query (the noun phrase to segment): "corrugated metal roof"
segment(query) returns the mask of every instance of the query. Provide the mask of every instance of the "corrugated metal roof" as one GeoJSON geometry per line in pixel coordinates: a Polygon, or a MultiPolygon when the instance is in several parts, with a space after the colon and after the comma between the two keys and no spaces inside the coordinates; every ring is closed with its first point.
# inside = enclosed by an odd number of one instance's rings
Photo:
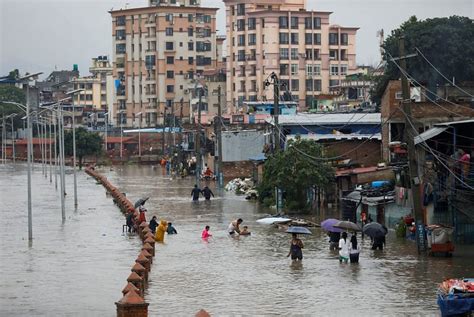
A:
{"type": "MultiPolygon", "coordinates": [[[[279,115],[279,124],[282,125],[335,125],[368,124],[381,124],[381,113],[332,113],[314,114],[300,113],[295,115],[279,115]]],[[[273,124],[273,118],[266,121],[273,124]]]]}
{"type": "Polygon", "coordinates": [[[440,134],[449,128],[446,126],[443,127],[434,127],[430,129],[429,129],[415,137],[414,140],[415,145],[427,140],[431,139],[431,138],[440,134]]]}
{"type": "MultiPolygon", "coordinates": [[[[303,134],[299,135],[302,139],[319,140],[359,140],[369,139],[382,140],[381,133],[369,134],[360,134],[354,133],[352,134],[303,134]]],[[[287,135],[287,139],[293,139],[297,136],[295,135],[287,135]]]]}

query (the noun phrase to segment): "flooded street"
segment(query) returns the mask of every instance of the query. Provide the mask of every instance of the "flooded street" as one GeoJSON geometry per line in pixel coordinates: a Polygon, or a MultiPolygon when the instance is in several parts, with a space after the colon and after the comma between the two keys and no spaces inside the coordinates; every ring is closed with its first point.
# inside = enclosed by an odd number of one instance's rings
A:
{"type": "MultiPolygon", "coordinates": [[[[319,229],[313,229],[313,235],[301,237],[305,244],[303,264],[295,265],[286,257],[289,247],[289,235],[269,226],[256,224],[256,220],[271,212],[238,196],[211,188],[216,196],[211,202],[191,203],[191,192],[194,180],[190,178],[174,180],[162,175],[161,169],[143,166],[99,170],[133,202],[142,196],[149,196],[147,221],[154,215],[174,223],[179,235],[165,236],[165,245],[158,245],[145,298],[149,304],[149,316],[191,316],[203,307],[214,316],[289,315],[411,315],[415,314],[432,315],[437,313],[436,286],[445,277],[474,277],[472,248],[458,246],[453,258],[418,257],[413,242],[396,239],[393,233],[389,234],[385,251],[374,252],[369,249],[369,240],[363,240],[359,265],[339,264],[336,253],[329,251],[326,234],[319,229]],[[241,217],[253,235],[235,239],[228,237],[226,230],[230,220],[241,217]],[[199,237],[205,225],[210,225],[213,236],[207,244],[199,237]]],[[[38,166],[33,173],[33,244],[29,248],[27,239],[26,170],[23,164],[14,169],[10,166],[0,166],[0,184],[1,218],[0,249],[2,261],[0,268],[0,315],[19,316],[115,316],[115,304],[141,246],[139,238],[122,235],[123,216],[105,193],[105,189],[84,173],[78,173],[79,210],[73,211],[72,175],[67,175],[67,221],[62,225],[59,197],[52,184],[42,176],[38,166]]]]}

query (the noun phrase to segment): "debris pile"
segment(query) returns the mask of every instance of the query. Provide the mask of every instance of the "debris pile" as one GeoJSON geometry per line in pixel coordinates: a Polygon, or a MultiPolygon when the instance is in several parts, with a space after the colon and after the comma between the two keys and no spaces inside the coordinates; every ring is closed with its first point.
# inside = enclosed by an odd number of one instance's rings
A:
{"type": "Polygon", "coordinates": [[[232,191],[236,193],[238,195],[245,195],[245,198],[250,200],[251,199],[257,199],[258,197],[258,193],[255,187],[253,180],[250,178],[240,179],[242,178],[236,178],[232,180],[225,186],[225,191],[232,191]]]}

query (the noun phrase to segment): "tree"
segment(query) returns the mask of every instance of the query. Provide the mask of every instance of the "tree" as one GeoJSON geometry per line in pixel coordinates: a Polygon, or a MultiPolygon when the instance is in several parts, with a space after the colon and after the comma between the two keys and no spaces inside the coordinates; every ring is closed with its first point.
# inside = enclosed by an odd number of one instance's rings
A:
{"type": "Polygon", "coordinates": [[[289,141],[287,150],[278,152],[268,158],[264,166],[264,173],[262,182],[258,188],[261,199],[275,201],[274,192],[276,186],[284,191],[285,205],[290,208],[305,209],[308,207],[307,200],[307,190],[313,187],[326,188],[329,183],[333,180],[334,174],[333,169],[325,162],[316,160],[310,157],[323,158],[323,147],[311,140],[298,139],[289,141]]]}
{"type": "MultiPolygon", "coordinates": [[[[414,15],[397,29],[393,30],[383,45],[385,52],[384,59],[387,63],[384,74],[377,79],[373,94],[373,101],[379,104],[384,91],[389,80],[397,79],[401,77],[400,71],[394,63],[390,61],[390,54],[394,57],[398,57],[398,41],[400,36],[404,35],[406,54],[415,53],[417,47],[430,62],[434,65],[448,78],[455,78],[456,82],[468,81],[474,78],[474,34],[474,25],[470,18],[457,16],[419,20],[414,15]]],[[[421,56],[407,59],[407,72],[419,82],[425,84],[431,91],[435,91],[437,85],[443,85],[447,82],[421,57],[421,56]]]]}
{"type": "MultiPolygon", "coordinates": [[[[81,127],[76,128],[76,155],[78,159],[79,168],[81,169],[83,164],[83,158],[87,156],[96,155],[101,154],[102,150],[102,143],[103,141],[100,135],[97,133],[88,132],[85,128],[81,127]]],[[[67,131],[64,138],[65,144],[65,154],[71,156],[73,155],[73,131],[67,131]]]]}
{"type": "Polygon", "coordinates": [[[17,127],[21,125],[21,118],[26,114],[16,106],[9,104],[4,103],[1,101],[6,101],[19,103],[24,105],[26,101],[26,97],[24,91],[21,89],[12,85],[0,85],[0,115],[8,115],[12,113],[18,113],[22,115],[17,115],[14,119],[14,126],[17,127]]]}

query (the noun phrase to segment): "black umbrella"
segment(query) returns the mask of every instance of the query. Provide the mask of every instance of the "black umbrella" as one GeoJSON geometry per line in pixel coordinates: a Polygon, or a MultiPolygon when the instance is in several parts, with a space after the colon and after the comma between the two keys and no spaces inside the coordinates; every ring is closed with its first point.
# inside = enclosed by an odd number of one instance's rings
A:
{"type": "Polygon", "coordinates": [[[386,235],[387,235],[387,228],[381,224],[376,222],[372,222],[365,225],[364,226],[362,232],[372,238],[378,237],[382,237],[386,235]]]}
{"type": "Polygon", "coordinates": [[[134,208],[138,208],[140,206],[144,205],[145,203],[150,197],[144,197],[146,198],[141,198],[135,202],[134,207],[134,208]]]}
{"type": "Polygon", "coordinates": [[[348,231],[361,231],[361,229],[359,225],[350,221],[340,221],[333,225],[333,227],[338,228],[344,229],[348,231]]]}

